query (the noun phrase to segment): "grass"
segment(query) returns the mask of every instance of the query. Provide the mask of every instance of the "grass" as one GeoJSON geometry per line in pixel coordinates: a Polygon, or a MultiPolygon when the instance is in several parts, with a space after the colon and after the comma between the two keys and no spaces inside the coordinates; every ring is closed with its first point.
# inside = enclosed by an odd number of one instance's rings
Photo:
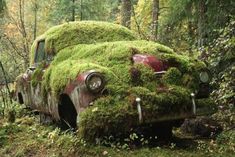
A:
{"type": "Polygon", "coordinates": [[[95,145],[91,143],[88,143],[78,137],[76,134],[67,132],[62,132],[57,128],[55,126],[41,125],[37,116],[25,112],[22,108],[17,111],[17,118],[15,123],[9,123],[4,119],[0,119],[0,157],[28,157],[32,156],[37,157],[50,157],[57,156],[55,157],[70,156],[70,157],[77,156],[88,157],[101,156],[124,157],[126,156],[131,157],[154,157],[158,156],[162,157],[181,156],[179,157],[218,156],[233,156],[235,151],[235,131],[224,132],[215,139],[201,139],[183,135],[177,130],[175,130],[175,137],[171,140],[167,142],[160,142],[153,146],[148,145],[144,145],[141,147],[126,146],[125,144],[119,146],[116,144],[111,147],[107,147],[103,145],[95,145]]]}

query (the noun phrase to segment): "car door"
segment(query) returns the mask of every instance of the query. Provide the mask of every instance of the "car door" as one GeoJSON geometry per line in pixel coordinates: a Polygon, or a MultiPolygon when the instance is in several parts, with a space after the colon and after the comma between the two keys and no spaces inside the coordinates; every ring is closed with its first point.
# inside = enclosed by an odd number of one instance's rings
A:
{"type": "Polygon", "coordinates": [[[43,74],[45,70],[45,69],[48,65],[47,61],[47,57],[45,49],[45,40],[41,40],[37,42],[37,44],[36,49],[34,55],[35,53],[34,60],[32,65],[28,70],[28,74],[30,78],[29,84],[31,91],[31,99],[32,101],[31,108],[38,110],[41,110],[43,102],[42,89],[42,85],[41,83],[43,74]]]}

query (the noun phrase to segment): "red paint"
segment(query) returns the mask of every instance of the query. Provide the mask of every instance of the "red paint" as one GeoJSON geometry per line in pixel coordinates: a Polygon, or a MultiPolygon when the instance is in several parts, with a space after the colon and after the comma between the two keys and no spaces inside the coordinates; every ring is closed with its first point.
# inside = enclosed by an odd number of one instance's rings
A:
{"type": "Polygon", "coordinates": [[[85,73],[83,73],[78,75],[74,81],[71,81],[67,84],[65,89],[64,92],[65,93],[69,95],[70,95],[75,88],[79,85],[81,86],[86,84],[85,83],[86,77],[93,71],[89,71],[85,73]]]}
{"type": "Polygon", "coordinates": [[[77,86],[77,82],[75,81],[71,82],[66,86],[66,87],[64,91],[64,93],[68,94],[68,95],[72,93],[72,92],[75,88],[77,86]]]}
{"type": "Polygon", "coordinates": [[[158,60],[155,56],[146,54],[136,54],[132,56],[134,63],[141,63],[149,66],[153,68],[155,72],[162,71],[168,70],[167,69],[167,65],[165,65],[163,61],[159,59],[158,60]]]}
{"type": "Polygon", "coordinates": [[[82,74],[80,74],[76,79],[77,81],[81,83],[81,82],[85,82],[85,80],[88,74],[84,73],[82,74]]]}

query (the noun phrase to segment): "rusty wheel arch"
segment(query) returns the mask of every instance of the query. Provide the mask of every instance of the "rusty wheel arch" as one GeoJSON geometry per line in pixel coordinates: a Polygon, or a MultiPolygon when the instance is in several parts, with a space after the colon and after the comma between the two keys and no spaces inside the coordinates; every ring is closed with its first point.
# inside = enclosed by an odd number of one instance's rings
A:
{"type": "Polygon", "coordinates": [[[70,129],[74,130],[77,129],[77,112],[75,107],[72,101],[68,95],[66,94],[61,94],[59,98],[58,110],[60,119],[60,127],[62,130],[66,130],[70,129]]]}
{"type": "Polygon", "coordinates": [[[24,101],[23,96],[21,92],[18,92],[17,96],[18,98],[18,103],[20,104],[24,104],[24,101]]]}

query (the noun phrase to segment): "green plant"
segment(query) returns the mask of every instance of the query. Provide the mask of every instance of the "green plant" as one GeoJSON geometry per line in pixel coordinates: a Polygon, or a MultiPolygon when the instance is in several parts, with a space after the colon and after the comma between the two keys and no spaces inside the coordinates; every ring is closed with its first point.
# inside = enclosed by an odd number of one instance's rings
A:
{"type": "Polygon", "coordinates": [[[220,35],[217,39],[213,41],[208,49],[209,52],[210,50],[208,61],[210,64],[210,69],[213,73],[214,77],[213,78],[212,84],[214,88],[212,95],[219,106],[220,110],[219,111],[215,116],[217,120],[223,121],[225,121],[221,123],[228,125],[224,127],[227,127],[234,123],[235,116],[234,115],[235,93],[234,87],[235,83],[235,57],[234,53],[235,45],[235,37],[234,39],[235,31],[235,20],[232,16],[230,21],[224,29],[217,31],[221,34],[220,35]]]}

